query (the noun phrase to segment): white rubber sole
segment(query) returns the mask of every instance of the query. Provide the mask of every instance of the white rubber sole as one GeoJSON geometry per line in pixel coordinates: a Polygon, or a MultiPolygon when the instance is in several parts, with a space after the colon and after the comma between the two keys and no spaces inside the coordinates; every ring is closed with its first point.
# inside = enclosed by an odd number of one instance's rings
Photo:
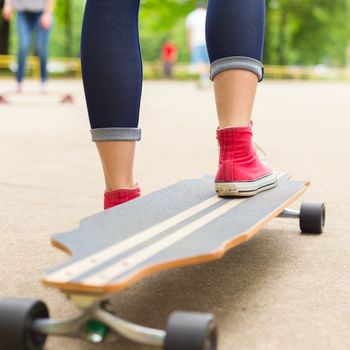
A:
{"type": "Polygon", "coordinates": [[[260,192],[270,189],[276,186],[277,182],[278,175],[274,172],[270,174],[254,181],[230,182],[215,182],[215,188],[218,196],[223,197],[248,197],[253,196],[260,192]]]}

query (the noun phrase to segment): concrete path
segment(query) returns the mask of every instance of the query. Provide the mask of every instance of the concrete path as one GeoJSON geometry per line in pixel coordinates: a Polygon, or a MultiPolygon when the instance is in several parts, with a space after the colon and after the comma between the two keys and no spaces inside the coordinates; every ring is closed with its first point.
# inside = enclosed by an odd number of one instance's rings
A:
{"type": "MultiPolygon", "coordinates": [[[[256,141],[266,149],[271,164],[279,170],[291,172],[294,178],[311,180],[313,185],[303,200],[326,201],[328,207],[326,232],[321,236],[301,236],[296,221],[277,219],[255,238],[227,254],[223,260],[203,266],[196,266],[160,273],[142,281],[113,299],[119,314],[129,320],[155,327],[163,327],[169,313],[175,309],[215,312],[220,326],[220,350],[243,349],[293,349],[344,350],[350,348],[350,189],[348,185],[350,166],[350,83],[272,82],[267,81],[260,86],[254,116],[256,141]]],[[[52,83],[50,96],[32,94],[10,97],[14,103],[0,106],[0,240],[0,297],[7,296],[40,298],[48,302],[53,318],[65,318],[76,314],[78,310],[57,291],[43,287],[38,280],[44,271],[64,260],[66,255],[50,246],[50,234],[75,228],[83,217],[101,210],[103,187],[100,165],[94,147],[90,140],[88,120],[80,82],[63,81],[52,83]],[[76,105],[59,105],[59,97],[66,92],[75,93],[76,105]]],[[[143,129],[143,139],[138,148],[136,169],[137,179],[146,193],[182,179],[215,172],[217,157],[215,109],[211,90],[198,90],[193,83],[163,82],[146,82],[144,88],[141,125],[143,129]]],[[[46,349],[100,349],[147,350],[122,339],[95,347],[76,340],[49,338],[46,349]]],[[[0,81],[1,92],[13,83],[0,81]]],[[[36,83],[28,83],[27,90],[36,91],[36,83]]]]}

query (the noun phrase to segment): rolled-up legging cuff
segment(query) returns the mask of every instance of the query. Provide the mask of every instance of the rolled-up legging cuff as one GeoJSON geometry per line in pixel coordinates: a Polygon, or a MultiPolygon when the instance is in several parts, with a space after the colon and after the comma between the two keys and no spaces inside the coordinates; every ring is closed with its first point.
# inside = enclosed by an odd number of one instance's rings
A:
{"type": "Polygon", "coordinates": [[[139,128],[97,128],[91,130],[92,140],[93,142],[104,141],[139,141],[141,138],[141,129],[139,128]]]}
{"type": "Polygon", "coordinates": [[[227,57],[219,59],[215,61],[211,64],[210,77],[211,80],[214,80],[215,76],[220,73],[229,70],[237,69],[249,71],[257,75],[259,82],[263,80],[264,73],[264,69],[263,64],[259,61],[253,58],[240,56],[234,56],[230,57],[227,57]]]}

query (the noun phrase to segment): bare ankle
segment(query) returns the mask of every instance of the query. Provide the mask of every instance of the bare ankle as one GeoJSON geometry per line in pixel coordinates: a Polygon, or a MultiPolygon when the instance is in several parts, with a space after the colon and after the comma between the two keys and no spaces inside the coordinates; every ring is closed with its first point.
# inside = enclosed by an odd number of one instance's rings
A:
{"type": "Polygon", "coordinates": [[[134,189],[139,186],[138,185],[138,184],[132,180],[128,181],[121,181],[115,182],[111,184],[106,185],[106,192],[110,192],[123,189],[134,189]]]}

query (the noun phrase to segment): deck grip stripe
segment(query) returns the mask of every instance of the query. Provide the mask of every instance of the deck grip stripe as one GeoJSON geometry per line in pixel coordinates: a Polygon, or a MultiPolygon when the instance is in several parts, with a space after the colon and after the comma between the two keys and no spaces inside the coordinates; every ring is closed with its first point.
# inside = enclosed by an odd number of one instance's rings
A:
{"type": "Polygon", "coordinates": [[[48,274],[45,279],[45,280],[65,283],[87,272],[91,269],[108,261],[109,259],[114,258],[144,242],[151,239],[174,226],[217,203],[224,200],[216,195],[164,221],[138,233],[133,236],[115,244],[114,245],[82,259],[56,271],[48,274]]]}
{"type": "Polygon", "coordinates": [[[81,284],[94,285],[103,285],[117,278],[122,274],[131,269],[167,248],[188,236],[194,232],[240,204],[247,199],[247,198],[236,200],[228,200],[227,203],[198,219],[158,241],[110,266],[80,281],[81,284]]]}

